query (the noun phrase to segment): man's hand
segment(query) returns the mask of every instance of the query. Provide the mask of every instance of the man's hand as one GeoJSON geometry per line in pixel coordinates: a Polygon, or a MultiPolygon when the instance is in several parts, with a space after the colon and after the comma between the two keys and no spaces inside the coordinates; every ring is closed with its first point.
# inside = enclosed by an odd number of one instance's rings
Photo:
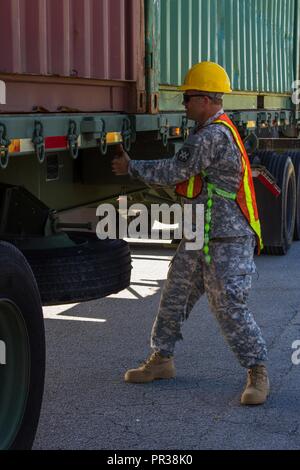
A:
{"type": "Polygon", "coordinates": [[[124,150],[122,145],[118,144],[116,147],[116,155],[113,160],[112,163],[112,170],[115,175],[127,175],[128,173],[128,169],[130,158],[126,152],[124,150]]]}

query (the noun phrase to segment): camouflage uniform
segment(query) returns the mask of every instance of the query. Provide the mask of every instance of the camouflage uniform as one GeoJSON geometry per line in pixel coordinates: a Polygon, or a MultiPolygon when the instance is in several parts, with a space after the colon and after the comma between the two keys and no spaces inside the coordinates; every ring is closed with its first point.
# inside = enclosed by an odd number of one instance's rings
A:
{"type": "MultiPolygon", "coordinates": [[[[176,341],[183,338],[180,331],[182,322],[187,318],[192,308],[205,291],[207,295],[210,307],[217,319],[227,341],[242,366],[247,368],[254,365],[263,363],[266,359],[266,346],[260,330],[247,306],[247,300],[252,280],[251,276],[255,271],[253,256],[255,241],[254,233],[235,201],[214,195],[214,204],[212,210],[210,253],[212,258],[211,264],[205,264],[203,250],[185,250],[186,240],[182,240],[172,261],[163,290],[158,313],[152,330],[151,347],[165,355],[173,353],[176,341]]],[[[194,128],[182,147],[173,158],[153,161],[131,160],[129,164],[129,174],[149,184],[170,186],[186,180],[204,170],[209,181],[225,191],[237,193],[241,180],[241,160],[240,153],[229,129],[220,124],[210,124],[225,111],[221,110],[202,126],[194,128]]],[[[197,204],[207,204],[207,190],[205,181],[202,193],[195,199],[184,199],[184,203],[197,204]]]]}

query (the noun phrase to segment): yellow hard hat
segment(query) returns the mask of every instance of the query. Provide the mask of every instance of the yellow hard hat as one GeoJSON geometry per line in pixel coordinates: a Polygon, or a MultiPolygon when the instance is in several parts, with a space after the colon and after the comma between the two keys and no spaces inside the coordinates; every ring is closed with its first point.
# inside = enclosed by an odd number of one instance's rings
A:
{"type": "Polygon", "coordinates": [[[179,90],[185,91],[188,90],[194,90],[210,92],[215,93],[231,93],[232,91],[231,87],[230,80],[224,68],[217,63],[205,61],[195,64],[188,72],[185,78],[183,85],[179,87],[179,90]]]}

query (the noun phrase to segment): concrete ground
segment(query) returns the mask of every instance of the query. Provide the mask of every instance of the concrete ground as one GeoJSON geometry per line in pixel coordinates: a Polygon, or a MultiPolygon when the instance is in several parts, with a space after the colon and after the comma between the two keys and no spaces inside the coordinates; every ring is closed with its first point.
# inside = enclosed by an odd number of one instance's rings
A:
{"type": "Polygon", "coordinates": [[[129,289],[113,296],[83,304],[44,308],[47,345],[47,364],[45,392],[40,422],[34,449],[107,449],[111,450],[168,449],[300,449],[300,394],[300,365],[293,364],[292,355],[300,357],[291,345],[300,338],[300,243],[294,243],[286,257],[263,256],[256,259],[259,277],[254,276],[250,300],[250,305],[267,341],[269,349],[269,368],[272,392],[267,404],[259,407],[241,407],[239,397],[245,383],[245,370],[241,368],[223,340],[215,320],[209,311],[206,298],[202,298],[195,307],[188,322],[183,325],[184,342],[179,342],[176,351],[177,375],[175,379],[142,385],[127,384],[123,380],[125,369],[137,366],[149,354],[149,335],[159,302],[161,288],[166,277],[169,262],[175,250],[148,246],[132,248],[133,262],[132,284],[129,289]]]}

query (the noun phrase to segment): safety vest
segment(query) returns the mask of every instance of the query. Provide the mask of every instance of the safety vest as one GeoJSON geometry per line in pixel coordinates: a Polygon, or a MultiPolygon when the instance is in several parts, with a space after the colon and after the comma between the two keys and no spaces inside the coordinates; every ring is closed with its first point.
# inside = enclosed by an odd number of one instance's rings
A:
{"type": "MultiPolygon", "coordinates": [[[[237,129],[227,115],[224,113],[215,120],[212,124],[221,124],[227,127],[231,132],[235,142],[241,152],[242,172],[242,178],[239,190],[235,196],[236,201],[249,224],[257,236],[258,254],[263,249],[263,245],[259,218],[254,187],[252,176],[251,168],[248,156],[242,140],[237,129]]],[[[201,193],[203,183],[201,175],[192,176],[188,181],[180,183],[176,186],[176,193],[187,198],[195,198],[201,193]]],[[[214,192],[221,196],[232,198],[232,193],[228,193],[221,189],[216,187],[214,192]]]]}

